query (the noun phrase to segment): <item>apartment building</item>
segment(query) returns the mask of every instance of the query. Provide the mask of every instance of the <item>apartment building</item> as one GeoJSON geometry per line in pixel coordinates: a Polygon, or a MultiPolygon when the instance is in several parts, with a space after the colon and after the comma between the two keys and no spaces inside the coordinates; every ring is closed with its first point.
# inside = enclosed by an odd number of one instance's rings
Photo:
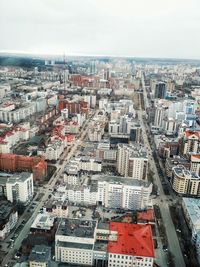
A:
{"type": "Polygon", "coordinates": [[[190,170],[193,172],[194,172],[198,175],[200,175],[200,154],[191,154],[190,163],[191,161],[191,166],[190,170]]]}
{"type": "Polygon", "coordinates": [[[66,142],[64,140],[60,140],[56,139],[55,140],[51,140],[51,141],[46,148],[39,148],[37,151],[37,155],[42,156],[44,156],[46,160],[58,160],[63,152],[66,146],[66,142]]]}
{"type": "MultiPolygon", "coordinates": [[[[100,176],[97,181],[98,181],[97,201],[102,205],[108,208],[120,208],[128,210],[144,209],[150,205],[150,195],[152,191],[152,184],[148,182],[135,179],[126,178],[118,177],[112,177],[100,176]]],[[[93,179],[95,179],[95,175],[94,177],[93,179]]]]}
{"type": "Polygon", "coordinates": [[[11,127],[9,128],[4,129],[6,130],[1,131],[0,136],[0,153],[11,153],[12,147],[13,146],[19,142],[21,140],[28,140],[29,138],[29,130],[21,127],[11,127]]]}
{"type": "Polygon", "coordinates": [[[16,207],[8,201],[6,200],[1,200],[0,203],[0,240],[4,240],[5,238],[15,226],[17,224],[18,218],[18,213],[16,207]]]}
{"type": "Polygon", "coordinates": [[[183,166],[175,166],[173,169],[172,177],[171,182],[173,190],[177,193],[183,195],[190,196],[194,196],[199,197],[200,195],[200,177],[195,173],[188,170],[183,166]]]}
{"type": "Polygon", "coordinates": [[[200,265],[200,215],[199,217],[200,211],[200,199],[194,198],[183,198],[182,201],[182,206],[185,218],[189,228],[191,231],[191,238],[194,245],[195,245],[197,257],[199,263],[200,265]]]}
{"type": "Polygon", "coordinates": [[[145,180],[147,179],[148,163],[148,158],[147,153],[144,147],[138,144],[119,144],[118,146],[117,159],[117,170],[119,174],[125,177],[130,177],[134,179],[145,180]]]}
{"type": "Polygon", "coordinates": [[[108,142],[102,142],[100,143],[99,143],[96,150],[95,151],[95,157],[96,157],[102,160],[109,161],[116,161],[117,157],[117,151],[116,149],[112,149],[110,143],[108,142]]]}
{"type": "Polygon", "coordinates": [[[19,202],[24,204],[28,204],[28,203],[33,197],[34,190],[33,183],[33,173],[23,172],[22,173],[11,175],[13,174],[10,174],[2,176],[0,174],[0,185],[1,191],[6,197],[10,202],[19,202]]]}
{"type": "Polygon", "coordinates": [[[184,155],[188,155],[190,153],[198,153],[199,151],[199,145],[200,137],[199,132],[196,131],[186,130],[183,135],[183,136],[180,140],[180,149],[182,154],[184,155]]]}
{"type": "Polygon", "coordinates": [[[8,110],[7,106],[5,109],[5,103],[4,105],[0,107],[0,120],[4,122],[17,123],[24,119],[25,119],[29,116],[33,115],[36,111],[36,105],[34,102],[30,102],[30,103],[25,104],[22,106],[18,107],[14,105],[13,104],[13,108],[8,110]]]}

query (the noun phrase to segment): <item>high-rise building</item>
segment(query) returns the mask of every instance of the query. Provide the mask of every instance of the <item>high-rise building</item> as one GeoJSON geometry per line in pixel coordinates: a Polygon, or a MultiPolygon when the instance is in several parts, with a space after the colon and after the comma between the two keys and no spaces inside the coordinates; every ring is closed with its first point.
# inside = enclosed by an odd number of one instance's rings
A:
{"type": "Polygon", "coordinates": [[[144,147],[140,146],[142,145],[134,144],[129,145],[127,144],[119,144],[118,146],[117,161],[117,170],[119,174],[125,177],[130,177],[136,179],[142,180],[146,180],[147,178],[148,164],[148,160],[147,153],[144,147]]]}
{"type": "Polygon", "coordinates": [[[194,196],[199,197],[200,195],[200,177],[195,173],[185,169],[185,167],[181,166],[177,166],[173,168],[172,179],[171,178],[172,187],[176,193],[187,196],[194,196]]]}
{"type": "Polygon", "coordinates": [[[156,82],[154,96],[155,98],[164,99],[166,96],[166,83],[164,82],[158,82],[157,84],[156,82]]]}
{"type": "Polygon", "coordinates": [[[180,140],[180,152],[184,155],[186,155],[190,153],[198,153],[199,149],[199,147],[200,137],[199,132],[196,131],[186,130],[183,135],[183,136],[180,140]]]}

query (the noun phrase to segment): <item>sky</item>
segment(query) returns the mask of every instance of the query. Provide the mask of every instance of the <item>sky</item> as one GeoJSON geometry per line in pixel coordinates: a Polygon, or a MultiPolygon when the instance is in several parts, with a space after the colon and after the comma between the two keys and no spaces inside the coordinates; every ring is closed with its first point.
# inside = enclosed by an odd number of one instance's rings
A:
{"type": "Polygon", "coordinates": [[[121,56],[144,57],[183,58],[200,59],[200,0],[0,0],[0,52],[22,52],[38,54],[73,55],[102,55],[121,56]]]}

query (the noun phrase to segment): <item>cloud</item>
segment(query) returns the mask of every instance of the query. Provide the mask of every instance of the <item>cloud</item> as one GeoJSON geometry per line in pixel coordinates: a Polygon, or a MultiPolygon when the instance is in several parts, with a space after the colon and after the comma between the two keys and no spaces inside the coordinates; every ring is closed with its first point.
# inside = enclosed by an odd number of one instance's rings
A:
{"type": "Polygon", "coordinates": [[[65,50],[66,54],[119,55],[149,57],[169,57],[200,58],[200,38],[198,34],[200,31],[200,0],[150,0],[72,0],[0,0],[0,8],[1,12],[0,21],[0,50],[15,50],[30,52],[41,53],[62,54],[65,50]]]}

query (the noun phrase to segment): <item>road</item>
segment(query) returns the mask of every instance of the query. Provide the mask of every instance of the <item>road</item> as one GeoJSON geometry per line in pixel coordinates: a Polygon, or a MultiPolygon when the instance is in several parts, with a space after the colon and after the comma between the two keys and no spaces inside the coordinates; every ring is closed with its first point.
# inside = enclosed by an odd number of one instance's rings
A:
{"type": "MultiPolygon", "coordinates": [[[[54,166],[57,166],[57,169],[54,174],[48,182],[49,183],[45,186],[45,190],[42,190],[44,194],[37,206],[35,208],[32,215],[31,216],[24,226],[18,237],[15,240],[13,248],[10,248],[8,253],[5,257],[1,264],[1,266],[5,266],[13,257],[16,252],[21,246],[21,244],[25,237],[27,237],[30,231],[31,226],[37,215],[44,204],[48,199],[49,194],[51,194],[52,190],[53,190],[56,183],[59,179],[64,170],[66,164],[70,159],[73,155],[74,156],[77,150],[78,146],[80,146],[82,143],[87,134],[87,127],[90,120],[90,119],[98,113],[98,109],[88,118],[81,131],[80,134],[79,140],[76,140],[76,142],[73,142],[72,146],[69,148],[64,152],[63,157],[65,159],[61,165],[58,164],[58,163],[54,166]],[[70,148],[71,148],[70,153],[69,150],[70,148]]],[[[20,217],[20,223],[23,219],[23,215],[21,219],[20,217]]]]}
{"type": "MultiPolygon", "coordinates": [[[[145,124],[143,120],[143,112],[145,111],[139,110],[138,111],[138,118],[141,124],[143,136],[144,144],[145,146],[148,150],[150,154],[149,163],[150,163],[150,167],[154,174],[154,180],[159,189],[160,197],[156,201],[160,208],[162,218],[166,231],[168,241],[169,249],[173,254],[174,256],[174,262],[176,267],[185,267],[185,263],[184,260],[180,246],[176,231],[170,214],[168,202],[166,201],[166,197],[163,190],[162,184],[161,182],[153,155],[151,147],[148,140],[147,131],[145,124]]],[[[145,96],[146,95],[147,96],[145,84],[144,79],[142,79],[143,91],[145,96]]],[[[145,108],[146,106],[146,100],[148,103],[148,101],[147,97],[144,97],[145,108]]]]}

